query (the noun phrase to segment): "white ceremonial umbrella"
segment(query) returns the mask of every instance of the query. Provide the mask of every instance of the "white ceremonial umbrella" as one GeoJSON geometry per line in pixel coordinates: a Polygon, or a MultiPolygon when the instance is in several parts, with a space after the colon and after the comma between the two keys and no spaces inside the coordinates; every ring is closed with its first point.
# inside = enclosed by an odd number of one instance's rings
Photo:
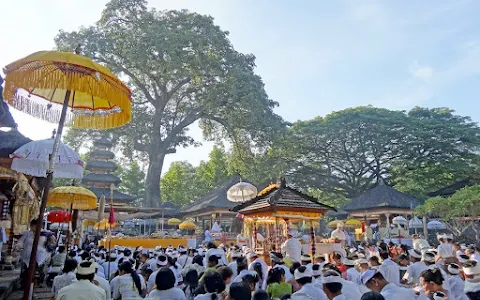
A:
{"type": "MultiPolygon", "coordinates": [[[[10,156],[13,160],[11,165],[11,169],[29,175],[37,177],[47,177],[47,171],[49,168],[49,158],[53,150],[54,139],[44,139],[46,140],[32,141],[22,146],[13,152],[10,156]]],[[[52,177],[58,178],[81,179],[83,176],[83,162],[79,155],[70,147],[60,142],[58,152],[55,156],[55,169],[52,177]]]]}
{"type": "Polygon", "coordinates": [[[423,223],[418,217],[414,216],[409,222],[409,227],[412,228],[423,228],[423,223]]]}
{"type": "Polygon", "coordinates": [[[256,197],[258,193],[257,188],[253,185],[247,182],[242,182],[242,181],[232,186],[227,192],[227,199],[233,202],[242,202],[250,200],[256,197]]]}
{"type": "Polygon", "coordinates": [[[397,216],[392,219],[392,223],[396,225],[406,225],[408,224],[408,220],[405,217],[401,216],[397,216]]]}
{"type": "Polygon", "coordinates": [[[427,228],[431,230],[442,230],[446,229],[446,225],[441,222],[436,220],[433,220],[427,223],[427,228]]]}

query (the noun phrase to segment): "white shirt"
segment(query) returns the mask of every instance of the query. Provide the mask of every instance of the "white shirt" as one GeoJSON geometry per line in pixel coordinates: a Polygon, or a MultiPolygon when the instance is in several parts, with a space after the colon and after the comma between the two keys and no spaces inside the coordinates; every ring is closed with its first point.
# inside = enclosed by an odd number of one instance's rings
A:
{"type": "Polygon", "coordinates": [[[384,260],[379,268],[380,271],[386,280],[387,281],[394,284],[398,286],[400,285],[400,270],[398,265],[389,258],[388,258],[384,260]]]}
{"type": "Polygon", "coordinates": [[[206,230],[204,234],[205,240],[206,242],[210,242],[211,240],[211,234],[209,230],[206,230]]]}
{"type": "Polygon", "coordinates": [[[69,285],[75,281],[76,281],[76,276],[74,272],[70,272],[59,275],[58,275],[54,277],[52,287],[52,291],[56,296],[60,290],[61,289],[69,285]]]}
{"type": "MultiPolygon", "coordinates": [[[[211,300],[212,298],[213,293],[205,293],[207,294],[202,294],[198,295],[193,299],[195,300],[211,300]]],[[[219,298],[218,296],[217,299],[219,298]]]]}
{"type": "Polygon", "coordinates": [[[478,262],[480,262],[480,255],[476,252],[474,253],[470,256],[470,259],[475,260],[478,262]]]}
{"type": "Polygon", "coordinates": [[[344,231],[339,229],[334,229],[331,234],[331,238],[335,238],[343,242],[343,243],[345,242],[347,238],[345,233],[344,231]]]}
{"type": "Polygon", "coordinates": [[[413,248],[420,251],[423,250],[431,248],[427,240],[418,238],[420,239],[415,239],[413,242],[413,248]]]}
{"type": "Polygon", "coordinates": [[[266,263],[262,260],[258,258],[256,258],[253,262],[249,264],[248,269],[250,271],[254,271],[253,265],[256,263],[260,263],[262,271],[262,277],[263,281],[261,289],[266,290],[267,284],[266,285],[268,274],[268,267],[266,263]]]}
{"type": "Polygon", "coordinates": [[[109,300],[111,297],[111,290],[109,282],[104,278],[100,276],[97,274],[95,274],[94,280],[98,282],[98,286],[104,290],[106,295],[106,299],[109,300]]]}
{"type": "Polygon", "coordinates": [[[445,258],[454,257],[455,255],[453,248],[454,247],[450,244],[440,244],[437,248],[438,254],[440,257],[445,258]]]}
{"type": "Polygon", "coordinates": [[[150,293],[146,299],[167,300],[165,299],[172,300],[187,300],[184,293],[181,289],[177,288],[170,288],[172,289],[164,290],[155,290],[150,293]]]}
{"type": "Polygon", "coordinates": [[[362,296],[362,294],[358,285],[358,284],[352,282],[347,280],[342,279],[342,288],[341,292],[347,299],[352,300],[360,300],[362,296]]]}
{"type": "MultiPolygon", "coordinates": [[[[24,232],[23,232],[21,236],[17,242],[17,247],[22,248],[21,257],[22,261],[29,267],[30,256],[32,249],[34,238],[34,233],[29,230],[24,232]]],[[[41,236],[39,240],[38,246],[37,250],[36,261],[39,266],[45,262],[49,255],[48,251],[44,247],[45,242],[47,237],[41,236]]]]}
{"type": "Polygon", "coordinates": [[[188,254],[183,254],[177,259],[177,263],[181,266],[182,269],[186,267],[191,264],[192,264],[193,260],[193,257],[186,255],[188,254]]]}
{"type": "MultiPolygon", "coordinates": [[[[347,300],[346,296],[345,296],[342,294],[341,294],[337,296],[332,299],[333,300],[347,300]]],[[[349,297],[348,299],[350,299],[349,297]]]]}
{"type": "Polygon", "coordinates": [[[359,279],[360,273],[354,268],[348,268],[346,272],[347,276],[347,280],[351,282],[356,283],[358,282],[358,277],[359,279]]]}
{"type": "Polygon", "coordinates": [[[392,283],[389,283],[382,289],[380,293],[385,299],[386,300],[399,300],[416,299],[416,296],[414,291],[410,289],[399,287],[392,283]]]}
{"type": "Polygon", "coordinates": [[[291,273],[289,268],[284,265],[280,265],[278,264],[273,267],[274,268],[280,268],[284,270],[285,274],[285,281],[287,281],[294,277],[293,276],[291,273]]]}
{"type": "Polygon", "coordinates": [[[176,281],[175,283],[175,287],[182,288],[183,286],[183,278],[181,274],[181,270],[177,268],[173,267],[175,266],[170,266],[169,269],[174,273],[176,281]]]}
{"type": "MultiPolygon", "coordinates": [[[[131,274],[126,274],[119,276],[112,282],[113,287],[112,289],[113,295],[113,299],[117,299],[121,297],[122,299],[137,299],[141,298],[140,293],[137,288],[132,278],[131,274]]],[[[142,288],[146,288],[143,285],[142,288]]]]}
{"type": "Polygon", "coordinates": [[[442,285],[445,290],[446,290],[447,294],[449,294],[451,293],[450,289],[450,285],[448,280],[448,276],[446,272],[441,268],[440,268],[434,264],[435,265],[431,265],[427,267],[430,269],[434,269],[435,268],[439,269],[444,279],[444,281],[442,285]]]}
{"type": "Polygon", "coordinates": [[[190,270],[196,270],[198,276],[205,271],[205,267],[202,266],[196,263],[194,263],[182,269],[181,274],[181,275],[185,277],[190,270]]]}
{"type": "Polygon", "coordinates": [[[228,261],[226,258],[225,252],[221,249],[213,248],[209,249],[208,249],[205,254],[204,265],[206,265],[208,264],[208,260],[210,256],[214,255],[220,258],[219,263],[221,265],[228,265],[228,261]]]}
{"type": "Polygon", "coordinates": [[[300,295],[305,294],[309,296],[314,300],[328,300],[328,298],[321,288],[319,288],[310,283],[307,283],[298,291],[293,294],[292,294],[291,298],[292,300],[296,299],[296,297],[300,295]]]}
{"type": "Polygon", "coordinates": [[[424,262],[420,261],[421,262],[416,262],[412,264],[407,267],[407,271],[404,276],[403,279],[407,280],[408,283],[417,285],[419,284],[419,280],[420,274],[424,271],[428,269],[424,262]]]}
{"type": "Polygon", "coordinates": [[[238,282],[242,282],[244,276],[245,276],[252,273],[251,271],[247,270],[242,270],[232,281],[232,283],[238,282]]]}
{"type": "Polygon", "coordinates": [[[238,234],[236,238],[237,244],[239,247],[246,246],[247,244],[247,240],[242,234],[238,234]]]}
{"type": "Polygon", "coordinates": [[[285,256],[290,258],[298,262],[302,261],[301,260],[301,257],[302,245],[298,239],[294,238],[289,238],[289,239],[285,241],[281,248],[282,252],[285,253],[285,256]]]}
{"type": "Polygon", "coordinates": [[[232,271],[233,273],[232,278],[236,278],[238,276],[237,263],[236,261],[232,261],[232,262],[228,264],[228,266],[232,271]]]}
{"type": "Polygon", "coordinates": [[[111,274],[116,272],[118,269],[118,264],[115,260],[115,262],[111,261],[113,262],[106,262],[103,264],[104,274],[106,279],[108,280],[110,279],[110,275],[111,274]],[[110,264],[110,273],[109,275],[108,273],[109,267],[110,264]]]}
{"type": "Polygon", "coordinates": [[[79,280],[81,281],[76,281],[60,290],[55,300],[106,300],[105,290],[99,287],[87,280],[79,280]]]}
{"type": "Polygon", "coordinates": [[[159,270],[158,270],[154,272],[149,276],[147,283],[147,292],[151,292],[152,291],[154,286],[155,286],[156,277],[159,272],[159,270]]]}
{"type": "Polygon", "coordinates": [[[450,286],[450,290],[451,294],[449,294],[449,298],[452,300],[468,300],[468,298],[465,293],[464,290],[465,284],[463,280],[457,275],[455,275],[448,278],[448,282],[450,286]]]}

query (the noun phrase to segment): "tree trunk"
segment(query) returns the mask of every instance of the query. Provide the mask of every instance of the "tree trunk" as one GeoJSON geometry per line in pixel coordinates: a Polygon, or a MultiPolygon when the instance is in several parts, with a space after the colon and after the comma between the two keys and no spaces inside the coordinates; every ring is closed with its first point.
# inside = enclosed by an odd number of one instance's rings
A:
{"type": "MultiPolygon", "coordinates": [[[[154,155],[150,155],[149,163],[149,167],[147,172],[146,181],[146,205],[149,207],[158,207],[161,203],[160,182],[161,176],[165,155],[165,153],[157,153],[154,155]]],[[[157,149],[157,151],[163,151],[158,149],[157,149]]]]}

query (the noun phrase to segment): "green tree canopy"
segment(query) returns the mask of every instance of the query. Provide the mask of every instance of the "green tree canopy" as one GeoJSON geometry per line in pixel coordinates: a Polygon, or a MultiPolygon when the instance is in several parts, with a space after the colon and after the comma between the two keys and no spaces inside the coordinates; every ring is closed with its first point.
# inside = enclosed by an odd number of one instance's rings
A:
{"type": "Polygon", "coordinates": [[[132,123],[114,131],[125,154],[142,153],[148,161],[146,184],[146,205],[157,207],[160,203],[160,191],[159,184],[165,155],[175,152],[175,147],[192,145],[198,143],[188,133],[188,127],[198,121],[206,137],[211,139],[228,138],[235,142],[247,140],[255,145],[268,144],[271,134],[282,127],[283,121],[272,110],[278,104],[268,98],[261,78],[254,73],[255,56],[237,52],[228,39],[228,33],[215,25],[212,17],[186,11],[160,11],[148,8],[145,0],[112,0],[107,5],[99,21],[95,25],[71,32],[61,31],[55,39],[57,47],[62,50],[72,50],[80,43],[83,48],[83,53],[98,62],[107,65],[112,71],[126,79],[133,92],[133,118],[132,123]]]}

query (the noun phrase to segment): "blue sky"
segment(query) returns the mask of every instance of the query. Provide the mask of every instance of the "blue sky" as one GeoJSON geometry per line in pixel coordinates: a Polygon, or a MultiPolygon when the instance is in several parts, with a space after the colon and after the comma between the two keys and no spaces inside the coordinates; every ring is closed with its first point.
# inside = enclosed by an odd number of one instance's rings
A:
{"type": "MultiPolygon", "coordinates": [[[[416,105],[429,107],[446,106],[453,108],[460,114],[470,116],[476,121],[480,121],[480,83],[480,1],[469,0],[441,1],[358,1],[222,0],[150,0],[150,6],[160,9],[186,9],[212,15],[221,28],[230,32],[230,39],[238,51],[254,54],[257,58],[257,72],[264,80],[269,96],[281,104],[276,112],[289,121],[309,118],[353,106],[370,104],[393,109],[409,109],[416,105]]],[[[0,66],[35,51],[54,48],[53,39],[59,29],[73,30],[82,25],[90,25],[98,19],[106,1],[100,0],[24,0],[2,3],[0,66]]],[[[48,137],[54,126],[15,113],[22,132],[35,139],[48,137]]],[[[211,144],[198,149],[190,148],[180,150],[166,161],[166,168],[172,160],[188,160],[195,164],[206,158],[211,144]]],[[[192,128],[192,134],[201,137],[198,128],[192,128]]]]}

